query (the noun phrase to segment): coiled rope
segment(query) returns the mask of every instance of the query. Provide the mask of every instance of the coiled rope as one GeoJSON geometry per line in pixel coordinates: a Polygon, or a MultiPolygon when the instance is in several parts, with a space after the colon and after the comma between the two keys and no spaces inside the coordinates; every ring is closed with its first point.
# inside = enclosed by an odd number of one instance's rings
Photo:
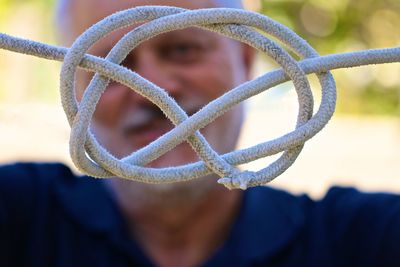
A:
{"type": "Polygon", "coordinates": [[[53,60],[63,61],[60,78],[61,101],[71,127],[70,144],[70,154],[73,162],[79,170],[91,176],[100,178],[117,177],[148,183],[166,183],[191,180],[212,173],[222,177],[217,181],[229,188],[246,188],[266,184],[281,174],[291,166],[301,151],[305,142],[316,134],[327,124],[334,112],[336,101],[336,91],[335,82],[329,70],[373,64],[400,62],[400,47],[325,56],[321,56],[304,40],[288,28],[260,14],[242,10],[225,8],[190,10],[175,7],[157,6],[142,6],[118,12],[98,22],[83,33],[69,49],[22,39],[0,33],[0,48],[53,60]],[[119,65],[128,54],[141,43],[159,34],[193,26],[203,28],[246,43],[273,58],[282,67],[258,78],[240,85],[211,102],[189,118],[183,109],[161,88],[132,71],[119,65]],[[299,109],[295,130],[275,139],[247,148],[220,155],[215,152],[198,130],[210,123],[237,104],[272,87],[291,79],[298,95],[299,109]],[[125,85],[149,100],[160,108],[176,127],[148,145],[122,159],[116,158],[100,145],[90,131],[89,125],[97,104],[110,79],[125,85]],[[142,167],[158,158],[184,141],[188,141],[202,161],[176,167],[160,168],[142,167]],[[89,48],[102,37],[113,31],[138,22],[146,22],[128,33],[116,44],[105,59],[86,54],[89,48]],[[75,74],[78,67],[97,73],[86,89],[80,103],[76,100],[74,84],[75,74]],[[235,166],[275,154],[284,152],[277,160],[265,168],[256,172],[238,170],[235,166]],[[313,97],[305,74],[316,73],[322,88],[322,98],[318,111],[313,115],[313,97]],[[303,61],[296,61],[286,50],[264,35],[270,35],[283,43],[303,61]]]}

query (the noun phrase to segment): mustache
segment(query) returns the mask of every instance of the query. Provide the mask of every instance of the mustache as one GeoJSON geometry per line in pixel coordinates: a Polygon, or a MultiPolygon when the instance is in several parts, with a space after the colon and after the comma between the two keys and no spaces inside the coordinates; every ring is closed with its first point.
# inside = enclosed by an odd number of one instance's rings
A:
{"type": "MultiPolygon", "coordinates": [[[[126,112],[126,114],[122,120],[122,128],[125,133],[130,133],[134,131],[139,131],[158,123],[163,122],[168,122],[172,127],[172,123],[163,112],[163,111],[154,105],[144,105],[139,108],[133,111],[126,112]]],[[[190,116],[197,112],[203,105],[195,105],[195,106],[186,104],[188,105],[182,105],[182,107],[186,112],[188,116],[190,116]]]]}

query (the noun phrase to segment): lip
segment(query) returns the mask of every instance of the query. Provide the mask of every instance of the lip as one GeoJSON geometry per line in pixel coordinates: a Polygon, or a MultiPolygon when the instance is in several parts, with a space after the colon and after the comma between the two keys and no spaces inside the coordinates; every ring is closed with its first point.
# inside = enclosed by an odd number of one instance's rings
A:
{"type": "Polygon", "coordinates": [[[145,146],[171,130],[173,127],[172,123],[166,120],[155,120],[150,123],[143,125],[139,127],[127,127],[124,131],[124,135],[130,140],[136,144],[140,146],[145,146]]]}
{"type": "MultiPolygon", "coordinates": [[[[129,142],[135,145],[135,147],[143,147],[162,136],[163,135],[173,129],[174,125],[161,113],[162,115],[158,112],[145,112],[135,118],[135,120],[127,120],[127,123],[122,127],[124,136],[129,140],[129,142]]],[[[187,113],[189,117],[193,115],[200,108],[190,108],[187,113]]]]}

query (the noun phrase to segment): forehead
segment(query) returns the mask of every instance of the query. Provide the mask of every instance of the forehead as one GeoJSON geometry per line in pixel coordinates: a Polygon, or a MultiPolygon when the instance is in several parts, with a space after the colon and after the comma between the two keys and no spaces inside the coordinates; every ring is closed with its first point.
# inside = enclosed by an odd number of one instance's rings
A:
{"type": "Polygon", "coordinates": [[[138,6],[151,5],[175,6],[190,9],[208,8],[217,6],[215,0],[112,0],[114,1],[106,0],[62,0],[61,16],[64,18],[63,23],[66,28],[72,36],[74,38],[81,34],[85,30],[92,25],[107,16],[118,11],[138,6]]]}

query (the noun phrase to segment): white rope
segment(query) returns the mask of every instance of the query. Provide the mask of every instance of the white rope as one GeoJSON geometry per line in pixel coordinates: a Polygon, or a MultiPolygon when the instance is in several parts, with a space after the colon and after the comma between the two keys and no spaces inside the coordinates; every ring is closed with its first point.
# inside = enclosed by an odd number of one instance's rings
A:
{"type": "Polygon", "coordinates": [[[62,105],[71,126],[70,147],[71,158],[78,169],[91,176],[100,178],[117,177],[148,183],[164,183],[184,181],[204,176],[213,172],[221,177],[218,182],[229,188],[245,188],[266,184],[282,173],[293,164],[306,141],[311,138],[323,128],[334,113],[336,101],[336,92],[335,81],[328,70],[374,64],[400,62],[400,47],[377,50],[371,50],[320,57],[315,50],[291,30],[265,16],[252,12],[227,8],[188,10],[174,7],[154,6],[145,6],[130,9],[116,13],[95,24],[82,34],[69,49],[47,45],[32,41],[21,39],[0,33],[0,48],[53,60],[63,61],[60,84],[62,105]],[[126,56],[142,42],[164,32],[186,28],[193,26],[200,27],[246,43],[265,53],[275,60],[283,68],[268,73],[254,80],[244,83],[211,102],[189,118],[185,112],[164,90],[132,71],[119,65],[126,56]],[[198,130],[210,123],[237,104],[287,80],[293,81],[298,97],[299,111],[295,130],[276,139],[244,149],[220,155],[215,152],[198,130]],[[143,148],[122,159],[117,159],[99,144],[89,129],[90,122],[99,99],[108,84],[109,78],[125,85],[151,101],[160,108],[176,127],[172,130],[143,148]],[[202,161],[177,167],[161,168],[148,168],[143,166],[158,158],[184,141],[188,141],[202,161]],[[138,22],[146,22],[125,35],[114,47],[105,59],[85,54],[95,42],[114,30],[131,25],[138,22]],[[75,73],[78,67],[97,73],[85,91],[80,103],[76,101],[74,84],[75,73]],[[257,172],[240,171],[234,166],[275,154],[284,152],[280,158],[267,167],[257,172]],[[305,74],[316,73],[321,84],[322,92],[321,103],[317,112],[313,115],[313,97],[305,74]],[[270,35],[282,42],[303,60],[298,62],[275,42],[264,35],[270,35]]]}

